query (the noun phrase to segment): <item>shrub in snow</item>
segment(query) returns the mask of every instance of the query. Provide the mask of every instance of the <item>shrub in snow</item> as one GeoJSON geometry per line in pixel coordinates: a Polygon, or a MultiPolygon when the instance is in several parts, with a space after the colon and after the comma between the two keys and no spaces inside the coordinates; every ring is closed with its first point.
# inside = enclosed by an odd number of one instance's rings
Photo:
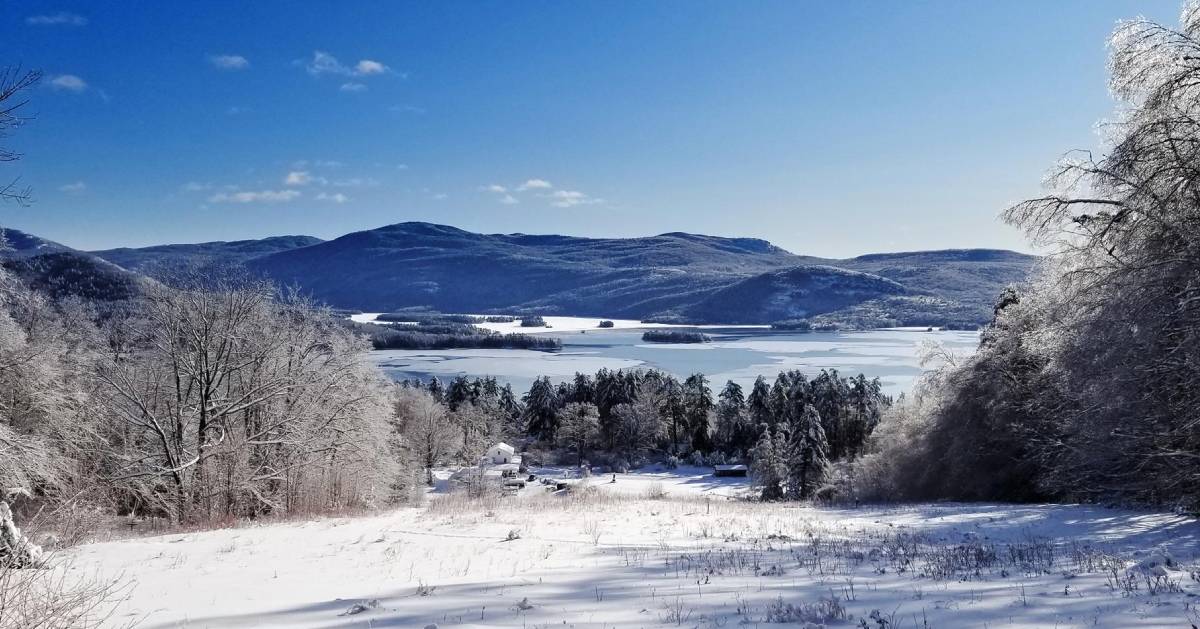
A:
{"type": "Polygon", "coordinates": [[[785,603],[781,596],[766,607],[765,623],[796,623],[808,628],[823,627],[826,622],[846,619],[847,613],[837,597],[823,598],[815,603],[801,603],[794,605],[790,603],[785,603]]]}
{"type": "Polygon", "coordinates": [[[669,470],[673,470],[677,468],[680,464],[680,460],[674,455],[669,455],[664,463],[665,468],[669,470]]]}
{"type": "Polygon", "coordinates": [[[41,548],[29,541],[15,524],[11,510],[6,502],[0,500],[0,563],[19,568],[24,567],[35,567],[41,564],[43,560],[43,553],[41,548]]]}
{"type": "Polygon", "coordinates": [[[689,465],[697,467],[704,467],[709,465],[710,463],[703,453],[697,450],[692,452],[688,459],[689,465]]]}

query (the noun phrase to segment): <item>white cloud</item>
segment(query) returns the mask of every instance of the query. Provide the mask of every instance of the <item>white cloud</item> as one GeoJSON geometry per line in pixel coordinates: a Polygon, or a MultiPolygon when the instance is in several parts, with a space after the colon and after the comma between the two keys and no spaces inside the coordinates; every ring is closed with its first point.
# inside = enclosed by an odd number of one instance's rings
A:
{"type": "Polygon", "coordinates": [[[500,199],[500,203],[507,205],[512,205],[519,204],[519,200],[510,194],[506,194],[500,199]]]}
{"type": "Polygon", "coordinates": [[[352,67],[343,64],[329,52],[319,51],[314,51],[312,59],[304,63],[306,70],[315,77],[325,74],[331,74],[356,77],[383,74],[389,72],[390,68],[382,63],[374,60],[362,59],[352,67]]]}
{"type": "Polygon", "coordinates": [[[241,70],[249,67],[249,62],[244,56],[229,54],[222,54],[220,55],[213,55],[208,58],[211,64],[220,69],[227,70],[241,70]]]}
{"type": "Polygon", "coordinates": [[[567,190],[557,190],[548,195],[551,205],[556,207],[567,208],[579,205],[587,205],[600,203],[604,200],[591,197],[579,191],[567,190]]]}
{"type": "Polygon", "coordinates": [[[302,195],[298,190],[283,190],[244,191],[214,194],[207,200],[212,203],[238,203],[242,204],[262,202],[267,203],[274,203],[290,201],[302,195]]]}
{"type": "Polygon", "coordinates": [[[448,195],[444,193],[437,193],[432,196],[432,199],[435,200],[439,201],[444,200],[448,198],[448,195]]]}
{"type": "Polygon", "coordinates": [[[226,115],[239,115],[251,111],[251,109],[247,107],[237,106],[232,106],[226,109],[226,115]]]}
{"type": "Polygon", "coordinates": [[[409,166],[406,164],[401,163],[396,165],[396,169],[399,170],[408,170],[409,166]]]}
{"type": "Polygon", "coordinates": [[[496,193],[504,193],[508,192],[507,187],[497,184],[491,184],[482,188],[486,191],[496,193]]]}
{"type": "Polygon", "coordinates": [[[292,171],[287,174],[284,179],[284,184],[290,186],[301,186],[309,184],[312,180],[310,173],[306,171],[292,171]]]}
{"type": "Polygon", "coordinates": [[[388,71],[388,67],[380,62],[367,59],[363,59],[358,62],[354,69],[354,73],[359,76],[366,76],[376,74],[382,74],[388,71]]]}
{"type": "Polygon", "coordinates": [[[339,88],[339,90],[345,92],[359,92],[366,91],[367,87],[365,84],[357,82],[345,82],[339,88]]]}
{"type": "Polygon", "coordinates": [[[388,111],[399,113],[407,113],[420,115],[427,113],[424,108],[413,105],[403,104],[405,105],[393,105],[388,107],[388,111]]]}
{"type": "Polygon", "coordinates": [[[321,201],[329,201],[338,204],[343,204],[350,200],[346,195],[339,193],[330,194],[322,192],[318,194],[315,198],[321,201]]]}
{"type": "Polygon", "coordinates": [[[32,25],[54,25],[83,26],[88,23],[88,19],[80,15],[68,12],[59,12],[54,14],[30,16],[26,19],[26,23],[32,25]]]}
{"type": "Polygon", "coordinates": [[[50,81],[50,86],[56,90],[64,90],[79,93],[83,92],[88,88],[88,84],[78,76],[69,74],[57,76],[50,81]]]}
{"type": "Polygon", "coordinates": [[[535,189],[549,189],[553,187],[551,183],[542,179],[529,179],[516,188],[517,191],[525,191],[535,189]]]}
{"type": "Polygon", "coordinates": [[[205,191],[211,189],[212,183],[191,181],[186,183],[181,187],[183,191],[190,192],[196,192],[205,191]]]}
{"type": "Polygon", "coordinates": [[[59,187],[59,190],[63,192],[75,194],[83,192],[87,189],[87,185],[82,181],[76,181],[76,182],[65,184],[59,187]]]}

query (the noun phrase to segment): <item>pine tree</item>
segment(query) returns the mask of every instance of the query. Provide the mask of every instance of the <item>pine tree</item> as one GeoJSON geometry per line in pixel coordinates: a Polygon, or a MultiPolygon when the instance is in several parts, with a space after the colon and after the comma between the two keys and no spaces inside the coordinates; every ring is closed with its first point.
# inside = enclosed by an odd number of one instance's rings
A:
{"type": "Polygon", "coordinates": [[[719,395],[719,399],[716,409],[716,436],[717,446],[727,453],[731,453],[735,451],[744,451],[753,445],[754,437],[751,424],[748,420],[745,398],[741,386],[730,380],[719,395]]]}
{"type": "Polygon", "coordinates": [[[524,415],[527,433],[541,440],[546,441],[553,440],[557,426],[557,415],[560,405],[556,389],[547,376],[543,376],[534,381],[529,391],[524,398],[525,408],[524,415]]]}
{"type": "Polygon", "coordinates": [[[829,472],[829,462],[828,458],[829,446],[822,425],[820,415],[813,406],[807,405],[791,428],[787,447],[787,483],[788,495],[800,499],[810,498],[824,484],[829,472]]]}
{"type": "MultiPolygon", "coordinates": [[[[761,487],[761,500],[778,500],[784,498],[784,484],[789,475],[784,450],[781,446],[787,443],[786,434],[773,435],[774,430],[764,424],[762,428],[762,434],[752,452],[752,462],[751,469],[755,486],[761,487]]],[[[786,433],[786,427],[780,427],[781,433],[786,433]]]]}
{"type": "Polygon", "coordinates": [[[684,384],[684,401],[686,421],[691,440],[692,451],[709,452],[712,448],[710,433],[711,417],[715,408],[707,378],[702,374],[693,374],[687,378],[684,384]]]}
{"type": "Polygon", "coordinates": [[[444,389],[439,379],[435,376],[433,376],[428,385],[428,391],[435,400],[439,402],[443,402],[444,393],[444,389]]]}
{"type": "Polygon", "coordinates": [[[771,423],[769,402],[770,396],[770,388],[767,384],[763,376],[759,375],[756,379],[751,392],[747,400],[747,406],[751,421],[755,426],[768,425],[771,423]]]}

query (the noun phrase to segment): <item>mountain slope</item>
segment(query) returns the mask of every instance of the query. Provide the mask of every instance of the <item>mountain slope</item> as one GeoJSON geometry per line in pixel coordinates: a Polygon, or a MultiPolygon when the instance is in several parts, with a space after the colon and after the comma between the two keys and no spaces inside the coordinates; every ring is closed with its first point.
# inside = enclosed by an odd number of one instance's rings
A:
{"type": "Polygon", "coordinates": [[[618,239],[516,234],[477,234],[452,227],[425,223],[402,223],[346,235],[330,241],[250,259],[245,265],[280,282],[300,286],[335,306],[383,311],[421,305],[446,312],[535,311],[539,313],[670,319],[687,321],[767,323],[786,318],[854,312],[857,319],[924,323],[930,319],[979,322],[987,319],[993,299],[1005,285],[1023,279],[1035,258],[1011,252],[978,250],[882,254],[841,261],[794,255],[763,240],[671,233],[651,237],[618,239]]]}
{"type": "Polygon", "coordinates": [[[114,264],[87,253],[75,250],[59,243],[17,230],[5,228],[3,232],[7,247],[0,252],[0,260],[6,269],[21,278],[32,287],[58,297],[74,296],[93,301],[119,301],[131,298],[139,293],[141,277],[114,264]]]}
{"type": "Polygon", "coordinates": [[[772,271],[747,278],[715,291],[696,304],[687,307],[684,311],[686,318],[704,321],[720,321],[728,323],[758,323],[810,318],[819,315],[840,311],[880,297],[906,294],[911,292],[900,283],[875,275],[823,265],[805,265],[779,271],[772,271]]]}
{"type": "Polygon", "coordinates": [[[712,291],[747,275],[795,264],[797,257],[764,241],[674,234],[632,239],[602,239],[514,234],[476,234],[452,227],[420,223],[403,223],[347,235],[318,245],[269,255],[249,261],[246,265],[284,283],[295,283],[337,306],[387,310],[407,305],[425,305],[445,311],[477,311],[518,308],[537,309],[546,313],[646,316],[683,304],[690,293],[712,291]]]}
{"type": "Polygon", "coordinates": [[[135,248],[120,248],[89,252],[94,255],[132,271],[143,272],[152,272],[157,269],[168,269],[191,265],[205,265],[213,262],[236,263],[282,251],[290,250],[324,242],[318,238],[300,235],[296,236],[289,235],[252,240],[218,241],[190,244],[172,244],[135,248]]]}

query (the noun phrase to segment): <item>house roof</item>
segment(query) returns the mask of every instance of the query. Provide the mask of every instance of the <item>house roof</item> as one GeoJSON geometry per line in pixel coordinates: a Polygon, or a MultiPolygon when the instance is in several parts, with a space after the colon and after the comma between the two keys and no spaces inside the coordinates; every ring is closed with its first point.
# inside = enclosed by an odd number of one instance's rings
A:
{"type": "Polygon", "coordinates": [[[502,442],[500,442],[493,446],[492,449],[497,449],[509,452],[510,453],[514,453],[515,449],[514,447],[502,442]]]}

